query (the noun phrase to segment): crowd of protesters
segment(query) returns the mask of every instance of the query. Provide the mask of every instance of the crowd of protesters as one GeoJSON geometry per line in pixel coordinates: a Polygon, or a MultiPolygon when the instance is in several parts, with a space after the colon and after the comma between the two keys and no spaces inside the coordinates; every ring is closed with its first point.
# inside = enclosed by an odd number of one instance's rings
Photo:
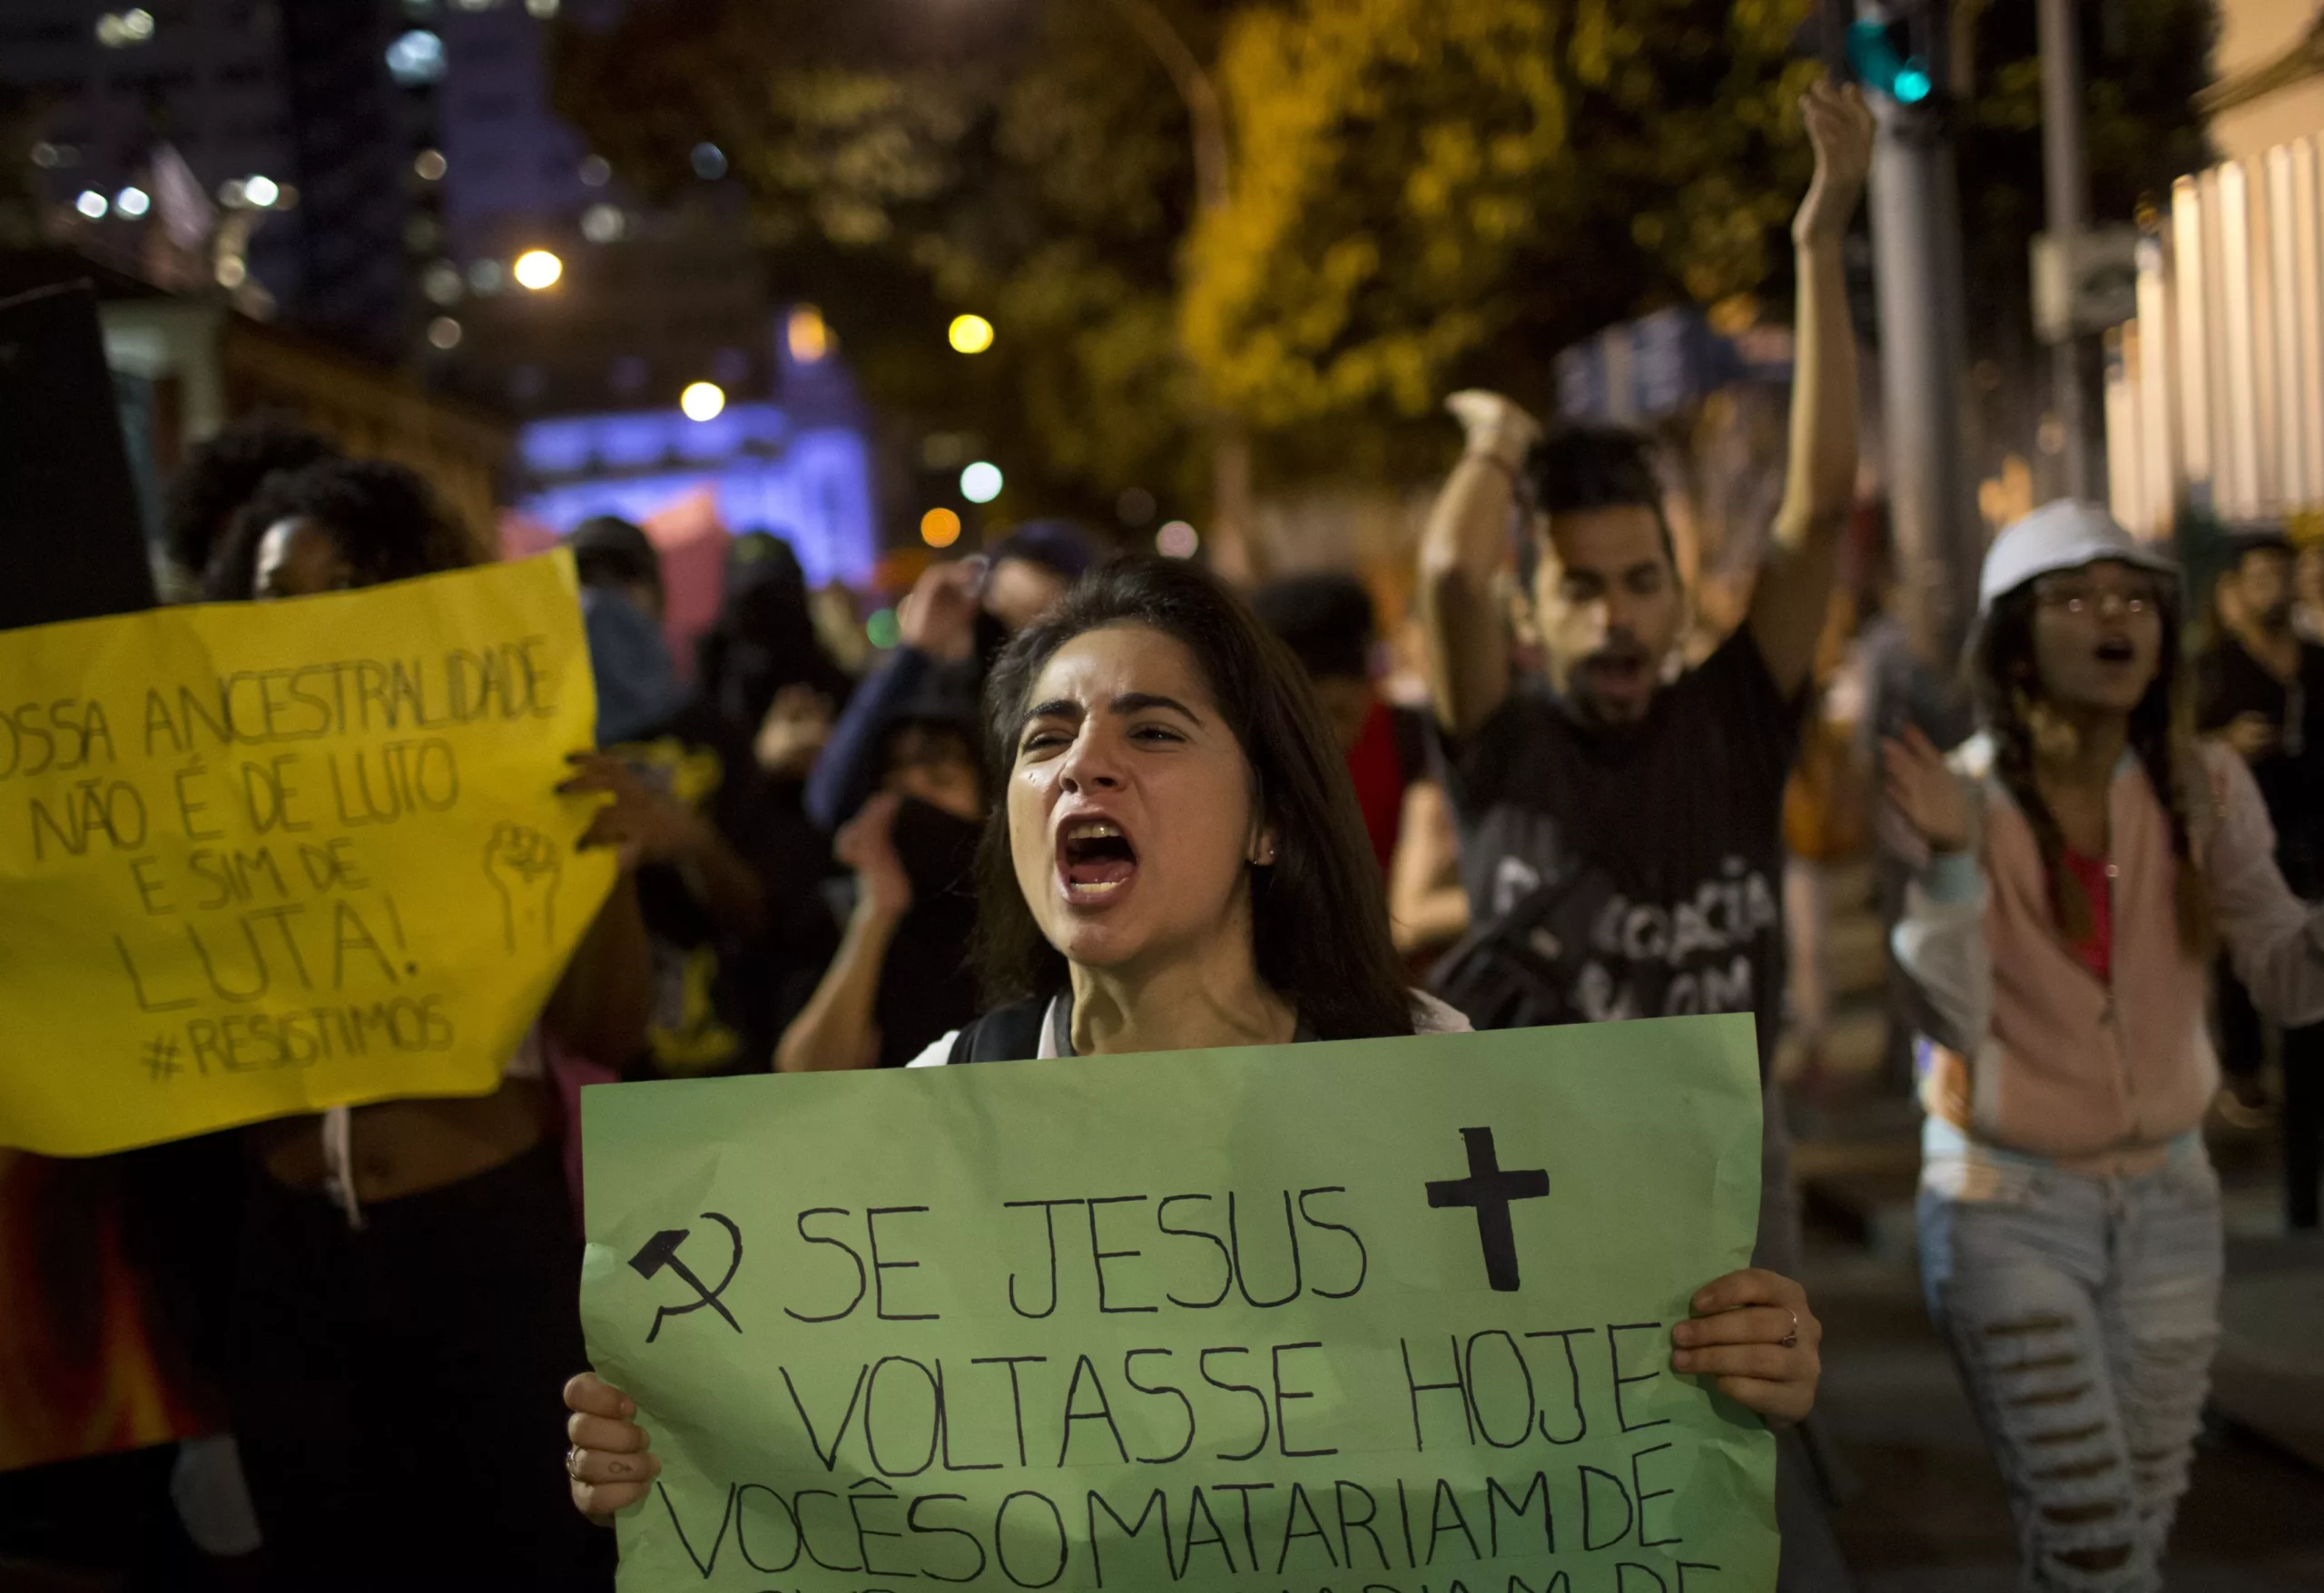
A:
{"type": "MultiPolygon", "coordinates": [[[[1777,1425],[1785,1589],[1850,1586],[1827,1517],[1814,1405],[1821,1329],[1799,1284],[1800,1223],[1775,1057],[1787,1012],[1817,1064],[1818,859],[1844,772],[1867,778],[1896,1014],[1889,1081],[1925,1104],[1920,1237],[1926,1289],[2009,1489],[2032,1588],[2156,1588],[2218,1335],[2222,1224],[2201,1130],[2225,1064],[2228,1110],[2281,1118],[2290,1223],[2315,1226],[2324,1091],[2324,656],[2282,533],[2256,527],[2236,541],[2199,654],[2176,565],[2088,505],[2053,504],[2000,534],[1984,566],[1967,699],[1886,620],[1834,622],[1837,572],[1857,510],[1856,375],[1840,253],[1870,157],[1869,115],[1854,94],[1817,88],[1804,106],[1818,167],[1797,221],[1797,359],[1785,495],[1743,623],[1685,667],[1692,618],[1655,448],[1634,433],[1546,424],[1496,394],[1452,399],[1466,443],[1424,527],[1413,572],[1423,657],[1408,693],[1392,690],[1373,592],[1347,575],[1301,575],[1241,595],[1189,563],[1114,557],[1071,524],[1041,522],[921,576],[899,608],[900,644],[860,679],[830,654],[793,550],[765,532],[734,539],[721,611],[686,670],[668,651],[660,557],[639,526],[600,517],[569,533],[599,703],[595,747],[575,748],[558,789],[604,799],[586,844],[615,851],[619,882],[493,1096],[384,1103],[247,1129],[212,1168],[229,1224],[186,1332],[233,1442],[186,1447],[176,1492],[192,1539],[280,1588],[440,1585],[448,1563],[505,1588],[608,1586],[612,1539],[590,1523],[639,1498],[655,1466],[626,1397],[583,1371],[566,1081],[929,1066],[1729,1012],[1755,1015],[1766,1090],[1762,1199],[1753,1269],[1707,1283],[1671,1355],[1777,1425]]],[[[185,584],[217,603],[285,599],[456,569],[481,556],[419,477],[277,424],[235,428],[190,462],[176,487],[168,551],[185,584]]]]}

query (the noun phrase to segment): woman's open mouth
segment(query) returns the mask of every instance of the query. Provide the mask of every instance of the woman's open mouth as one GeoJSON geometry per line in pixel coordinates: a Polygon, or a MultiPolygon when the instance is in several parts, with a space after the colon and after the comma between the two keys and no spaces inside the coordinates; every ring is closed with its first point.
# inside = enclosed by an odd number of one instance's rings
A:
{"type": "Polygon", "coordinates": [[[2136,651],[2130,640],[2122,638],[2109,638],[2099,643],[2095,650],[2095,654],[2099,662],[2104,664],[2119,666],[2135,663],[2136,651]]]}
{"type": "Polygon", "coordinates": [[[1068,901],[1093,906],[1118,898],[1133,880],[1137,869],[1137,851],[1118,823],[1109,819],[1092,816],[1067,821],[1058,834],[1058,868],[1060,885],[1068,901]]]}

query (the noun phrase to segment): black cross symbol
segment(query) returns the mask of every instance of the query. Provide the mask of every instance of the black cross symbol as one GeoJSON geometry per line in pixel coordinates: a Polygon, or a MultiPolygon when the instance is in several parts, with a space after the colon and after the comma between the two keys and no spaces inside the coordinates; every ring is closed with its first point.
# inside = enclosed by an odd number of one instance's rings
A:
{"type": "Polygon", "coordinates": [[[740,1324],[720,1298],[738,1271],[743,1244],[737,1226],[720,1213],[702,1213],[703,1219],[715,1222],[726,1230],[733,1242],[733,1256],[724,1276],[715,1288],[708,1287],[675,1254],[690,1234],[687,1229],[657,1232],[627,1264],[644,1278],[651,1280],[666,1268],[694,1290],[699,1297],[686,1305],[658,1308],[645,1342],[653,1343],[665,1319],[709,1307],[740,1334],[740,1324]]]}
{"type": "Polygon", "coordinates": [[[1498,1165],[1492,1131],[1486,1127],[1471,1127],[1461,1130],[1467,1150],[1471,1175],[1463,1179],[1427,1182],[1428,1205],[1433,1208],[1470,1207],[1474,1208],[1490,1286],[1497,1292],[1516,1292],[1520,1287],[1520,1273],[1510,1209],[1513,1201],[1546,1197],[1551,1190],[1547,1170],[1502,1171],[1498,1165]]]}

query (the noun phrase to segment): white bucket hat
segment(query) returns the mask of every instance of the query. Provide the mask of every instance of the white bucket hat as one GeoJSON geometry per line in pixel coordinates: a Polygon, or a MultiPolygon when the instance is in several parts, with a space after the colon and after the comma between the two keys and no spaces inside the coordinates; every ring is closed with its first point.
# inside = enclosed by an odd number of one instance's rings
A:
{"type": "Polygon", "coordinates": [[[1981,573],[1978,610],[1981,618],[1990,612],[1996,600],[2040,576],[2102,562],[2121,562],[2177,578],[2181,571],[2177,563],[2162,547],[2138,540],[2117,523],[2102,505],[2062,498],[2045,505],[2002,530],[1989,547],[1981,573]]]}

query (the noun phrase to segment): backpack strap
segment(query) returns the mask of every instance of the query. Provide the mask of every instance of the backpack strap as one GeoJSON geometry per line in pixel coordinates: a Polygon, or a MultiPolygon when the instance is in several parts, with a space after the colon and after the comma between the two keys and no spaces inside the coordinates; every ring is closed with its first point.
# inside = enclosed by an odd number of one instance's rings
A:
{"type": "Polygon", "coordinates": [[[1037,997],[1006,1006],[978,1018],[959,1032],[948,1059],[948,1065],[1028,1059],[1039,1056],[1041,1030],[1049,1005],[1049,998],[1037,997]]]}

